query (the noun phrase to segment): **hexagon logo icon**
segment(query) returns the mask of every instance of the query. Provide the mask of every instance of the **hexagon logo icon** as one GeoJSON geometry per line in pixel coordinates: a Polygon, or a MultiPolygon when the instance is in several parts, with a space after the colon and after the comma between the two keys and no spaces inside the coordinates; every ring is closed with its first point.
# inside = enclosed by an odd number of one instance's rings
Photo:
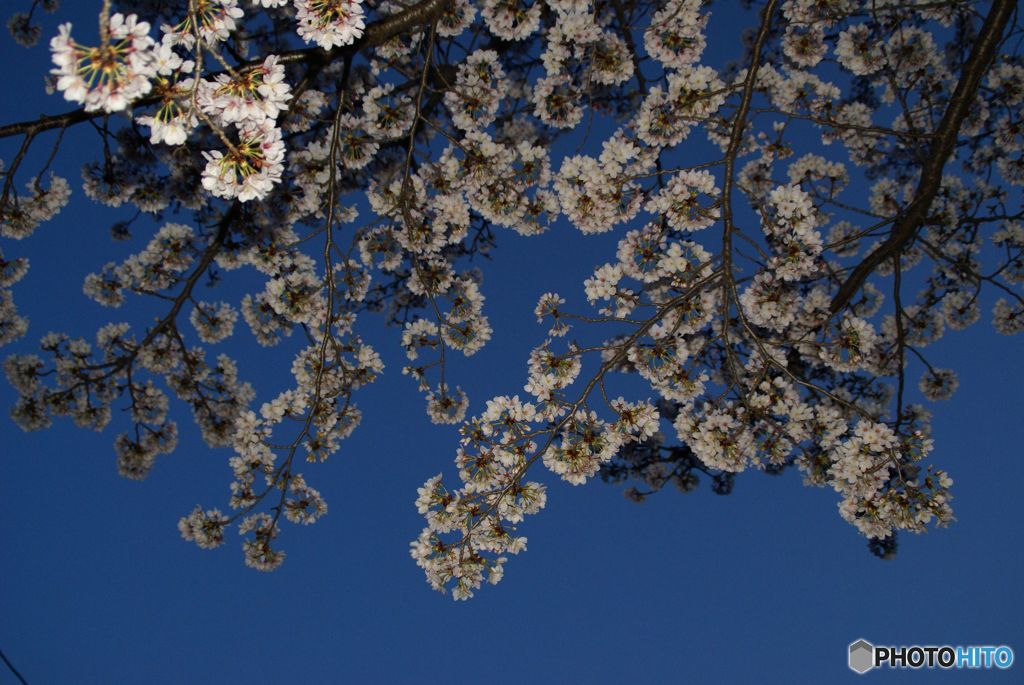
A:
{"type": "Polygon", "coordinates": [[[863,674],[873,668],[873,660],[874,646],[862,638],[849,645],[848,664],[850,669],[859,674],[863,674]]]}

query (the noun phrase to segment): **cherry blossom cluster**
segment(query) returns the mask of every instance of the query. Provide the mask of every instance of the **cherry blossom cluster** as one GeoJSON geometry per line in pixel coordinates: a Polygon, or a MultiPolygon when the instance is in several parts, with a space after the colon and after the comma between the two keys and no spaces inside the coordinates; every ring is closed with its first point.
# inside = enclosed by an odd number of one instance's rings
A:
{"type": "MultiPolygon", "coordinates": [[[[215,197],[245,201],[264,198],[281,180],[285,151],[282,133],[276,122],[292,97],[283,68],[275,55],[268,55],[261,65],[239,69],[227,64],[217,48],[240,26],[244,13],[235,0],[195,0],[189,4],[187,17],[177,25],[161,24],[162,39],[158,42],[150,36],[150,24],[134,14],[116,14],[101,17],[101,44],[94,48],[77,43],[71,36],[71,24],[61,24],[59,34],[51,41],[57,88],[71,101],[83,104],[86,111],[118,112],[145,98],[158,103],[157,109],[136,119],[151,129],[150,142],[183,145],[200,120],[211,127],[227,150],[214,149],[202,151],[207,163],[202,176],[202,186],[215,197]],[[197,73],[205,61],[224,66],[224,71],[208,79],[197,73]]],[[[352,43],[364,29],[361,4],[354,0],[297,0],[298,35],[327,49],[352,43]]],[[[285,3],[272,0],[261,4],[269,9],[285,3]]]]}
{"type": "MultiPolygon", "coordinates": [[[[668,470],[665,460],[649,461],[643,477],[655,489],[674,479],[686,491],[694,462],[717,478],[751,468],[777,470],[793,463],[809,474],[807,484],[830,485],[843,495],[839,513],[871,540],[889,539],[897,530],[922,532],[928,524],[952,521],[948,474],[916,466],[932,450],[924,411],[903,405],[894,424],[879,421],[892,394],[877,378],[902,374],[907,350],[915,352],[941,336],[946,319],[933,308],[936,298],[955,316],[974,307],[977,292],[956,292],[955,285],[977,288],[968,273],[952,274],[943,259],[978,251],[969,245],[964,253],[954,229],[963,213],[998,195],[998,187],[981,183],[971,192],[951,176],[931,209],[940,219],[925,229],[921,243],[933,241],[938,276],[955,286],[918,297],[933,306],[911,305],[872,324],[884,298],[870,282],[848,312],[834,317],[827,277],[843,267],[824,258],[827,245],[843,258],[859,255],[860,228],[833,220],[850,175],[843,164],[809,152],[788,165],[789,184],[773,183],[770,169],[792,153],[784,139],[787,122],[776,123],[772,134],[748,141],[746,155],[756,157],[741,170],[740,185],[761,217],[761,235],[749,237],[761,257],[747,287],[739,287],[732,273],[721,273],[711,252],[682,236],[720,222],[722,193],[712,172],[687,169],[652,187],[635,182],[652,164],[623,169],[622,162],[642,161],[685,140],[697,121],[725,152],[737,137],[718,127],[714,117],[747,74],[730,87],[712,69],[692,66],[683,80],[667,70],[668,89],[652,89],[633,123],[608,139],[601,159],[569,157],[555,180],[563,213],[584,233],[606,231],[637,216],[642,207],[659,219],[624,236],[615,262],[597,267],[584,292],[606,320],[632,324],[636,311],[656,311],[656,317],[600,345],[604,364],[574,403],[560,394],[580,373],[582,353],[574,342],[559,356],[547,341],[531,354],[528,390],[535,404],[499,396],[487,405],[506,408],[509,431],[494,439],[494,411],[467,422],[457,460],[464,486],[452,491],[436,476],[420,489],[417,506],[429,523],[411,549],[431,585],[465,599],[485,580],[498,582],[508,555],[526,546],[516,530],[524,511],[501,515],[501,502],[521,489],[542,487],[523,478],[536,460],[572,483],[584,482],[616,454],[641,450],[607,435],[599,415],[579,408],[608,368],[640,374],[665,405],[661,416],[648,404],[649,427],[635,445],[660,444],[659,418],[671,420],[688,469],[668,470]],[[483,495],[473,488],[478,479],[487,484],[483,495]],[[828,243],[820,229],[830,227],[828,243]]],[[[822,144],[848,143],[851,161],[863,167],[884,163],[863,108],[836,108],[840,88],[802,69],[817,66],[827,49],[821,29],[844,15],[816,9],[811,3],[783,3],[790,26],[784,41],[785,69],[764,63],[753,85],[780,115],[818,121],[822,144]]],[[[537,117],[550,126],[573,126],[579,121],[564,60],[570,55],[550,39],[543,58],[554,76],[539,80],[534,97],[537,117]],[[563,117],[552,117],[546,102],[556,102],[563,117]]],[[[893,83],[879,78],[882,100],[893,101],[893,87],[910,89],[916,80],[949,81],[929,33],[889,39],[903,73],[893,83]]],[[[927,399],[945,399],[957,388],[955,373],[928,365],[920,387],[927,399]]],[[[563,310],[564,298],[548,293],[537,306],[538,318],[553,318],[549,336],[565,336],[574,317],[563,310]]],[[[879,218],[896,216],[915,188],[896,174],[884,183],[902,187],[891,203],[881,202],[878,185],[870,206],[879,218]]],[[[663,52],[666,69],[674,68],[671,37],[651,29],[645,38],[663,52]]],[[[995,305],[996,325],[1024,314],[1004,298],[995,305]]],[[[924,248],[909,248],[897,269],[909,269],[926,254],[924,248]]],[[[593,29],[575,19],[564,21],[580,33],[582,46],[593,41],[593,29]]],[[[1010,228],[994,237],[1016,259],[1010,228]]],[[[698,61],[703,40],[685,42],[696,54],[680,66],[698,61]]],[[[842,61],[852,33],[843,33],[837,51],[842,61]]],[[[895,116],[892,131],[906,130],[905,116],[895,116]]],[[[857,77],[874,71],[843,63],[857,77]]],[[[675,5],[680,14],[697,8],[675,5]]],[[[887,264],[878,273],[892,275],[887,264]]]]}
{"type": "Polygon", "coordinates": [[[6,345],[23,336],[27,331],[29,322],[26,318],[20,315],[14,301],[11,287],[23,278],[28,270],[28,260],[24,258],[18,258],[7,260],[0,252],[0,345],[6,345]]]}
{"type": "Polygon", "coordinates": [[[149,35],[150,25],[133,14],[127,16],[117,13],[109,17],[100,46],[92,47],[77,43],[71,36],[71,23],[61,24],[58,35],[51,40],[50,47],[56,68],[51,72],[58,78],[56,88],[63,92],[67,100],[83,104],[86,111],[102,110],[108,112],[124,110],[131,102],[148,94],[152,87],[150,79],[156,75],[154,47],[156,42],[149,35]]]}
{"type": "MultiPolygon", "coordinates": [[[[67,205],[71,194],[71,189],[66,179],[51,173],[48,178],[48,186],[44,188],[38,177],[32,178],[26,185],[27,195],[19,196],[13,189],[7,188],[3,203],[0,207],[0,236],[10,239],[21,240],[32,235],[41,223],[51,220],[55,216],[67,205]]],[[[0,173],[4,170],[0,161],[0,173]]]]}
{"type": "MultiPolygon", "coordinates": [[[[259,412],[247,410],[238,415],[226,443],[235,453],[228,462],[233,474],[229,504],[233,512],[229,517],[217,509],[205,510],[199,505],[178,523],[182,537],[205,549],[221,545],[226,527],[235,525],[246,538],[242,544],[246,565],[259,570],[272,571],[284,561],[285,553],[272,544],[280,533],[279,524],[281,517],[293,523],[311,525],[327,512],[327,504],[320,492],[309,485],[298,468],[300,454],[306,462],[324,461],[339,449],[340,442],[352,434],[363,417],[352,397],[356,390],[374,381],[385,368],[379,354],[352,332],[356,317],[351,309],[365,298],[367,281],[358,278],[358,263],[328,265],[334,275],[326,293],[311,259],[294,247],[298,239],[290,229],[280,231],[271,244],[217,257],[221,267],[231,270],[249,265],[267,277],[265,289],[255,296],[246,295],[242,303],[242,314],[258,343],[268,346],[277,345],[298,326],[313,334],[310,339],[319,341],[298,351],[290,368],[296,385],[260,407],[259,412]],[[289,427],[299,425],[297,434],[289,427]]],[[[197,303],[190,317],[201,340],[214,343],[231,335],[238,315],[230,303],[197,303]]]]}
{"type": "MultiPolygon", "coordinates": [[[[49,186],[44,188],[37,177],[30,180],[26,186],[28,193],[21,197],[11,186],[9,174],[5,176],[4,196],[0,202],[0,237],[16,240],[21,240],[31,236],[41,223],[52,219],[69,201],[71,189],[65,178],[49,173],[49,186]]],[[[20,314],[13,298],[12,286],[23,278],[30,264],[26,258],[15,258],[7,261],[0,252],[0,346],[10,343],[24,335],[28,329],[28,319],[20,314]]],[[[0,159],[0,173],[3,173],[3,163],[0,159]]]]}
{"type": "Polygon", "coordinates": [[[383,368],[378,353],[355,337],[344,342],[336,354],[321,361],[315,348],[308,348],[299,353],[291,367],[297,386],[262,405],[259,412],[245,411],[238,416],[229,443],[235,454],[228,462],[233,472],[229,504],[234,513],[227,517],[219,509],[205,510],[199,505],[178,523],[182,537],[203,548],[214,548],[223,543],[225,528],[237,522],[240,535],[248,536],[242,545],[246,564],[257,570],[272,571],[284,561],[285,553],[271,544],[280,532],[278,524],[281,516],[293,523],[306,525],[314,523],[327,512],[327,504],[320,492],[309,486],[295,463],[296,454],[303,453],[306,461],[322,461],[337,450],[341,440],[351,435],[361,420],[359,408],[349,400],[353,391],[374,380],[383,368]],[[299,435],[283,450],[272,447],[274,432],[288,418],[303,425],[299,435]],[[270,499],[270,511],[260,511],[257,506],[270,499]]]}
{"type": "Polygon", "coordinates": [[[7,18],[6,25],[9,33],[14,40],[23,47],[30,48],[37,44],[42,34],[42,27],[33,23],[33,16],[38,8],[47,13],[55,13],[60,7],[60,0],[33,0],[27,11],[15,11],[7,18]]]}
{"type": "Polygon", "coordinates": [[[426,517],[427,525],[411,546],[411,556],[424,571],[431,586],[440,591],[451,589],[453,599],[469,599],[484,581],[494,585],[502,578],[507,557],[526,549],[527,538],[517,534],[517,527],[527,516],[543,509],[547,495],[543,483],[522,480],[527,468],[541,456],[546,467],[571,484],[583,484],[628,441],[645,439],[656,430],[656,411],[649,403],[628,403],[622,397],[608,403],[617,418],[613,421],[604,421],[593,411],[552,400],[538,405],[507,396],[489,400],[484,413],[465,422],[460,429],[462,445],[456,458],[462,486],[452,490],[445,486],[441,474],[430,479],[418,491],[417,510],[426,517]],[[543,429],[542,422],[557,422],[557,429],[543,429]]]}

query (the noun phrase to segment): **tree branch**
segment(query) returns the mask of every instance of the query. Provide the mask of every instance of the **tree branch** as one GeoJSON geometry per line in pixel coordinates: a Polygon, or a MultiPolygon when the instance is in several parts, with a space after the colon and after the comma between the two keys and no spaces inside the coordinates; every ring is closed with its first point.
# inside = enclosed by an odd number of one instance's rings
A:
{"type": "Polygon", "coordinates": [[[992,62],[1006,26],[1017,5],[1016,0],[994,0],[977,40],[964,66],[947,108],[935,133],[936,137],[922,166],[919,184],[906,211],[896,219],[890,237],[863,260],[851,273],[839,289],[830,306],[830,311],[834,314],[847,305],[873,271],[881,264],[895,255],[914,237],[924,221],[941,184],[943,168],[953,152],[961,125],[968,114],[982,80],[992,62]]]}

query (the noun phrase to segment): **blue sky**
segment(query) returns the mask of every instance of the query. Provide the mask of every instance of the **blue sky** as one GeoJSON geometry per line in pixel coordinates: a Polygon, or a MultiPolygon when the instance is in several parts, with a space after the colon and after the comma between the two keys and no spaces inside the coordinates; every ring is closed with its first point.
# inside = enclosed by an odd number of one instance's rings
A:
{"type": "MultiPolygon", "coordinates": [[[[455,431],[430,424],[411,380],[402,376],[397,332],[368,317],[366,335],[388,364],[382,380],[358,393],[365,422],[332,460],[305,472],[329,502],[330,514],[309,529],[286,525],[281,542],[289,557],[279,571],[267,575],[244,568],[237,536],[213,553],[180,540],[174,524],[196,504],[223,506],[230,477],[227,451],[207,449],[184,416],[181,443],[141,484],[117,476],[112,447],[118,419],[103,434],[86,433],[61,420],[51,430],[27,435],[0,416],[0,647],[31,683],[252,683],[315,682],[396,683],[852,682],[857,677],[846,668],[846,645],[861,636],[876,644],[1008,644],[1021,654],[1024,566],[1019,484],[1024,481],[1020,339],[999,336],[984,322],[933,345],[930,359],[960,372],[961,389],[951,402],[933,405],[936,448],[932,460],[955,478],[955,525],[923,536],[903,536],[898,557],[885,563],[868,554],[864,540],[837,515],[835,493],[805,488],[794,471],[778,478],[747,472],[729,497],[714,496],[706,486],[688,496],[666,491],[638,506],[623,499],[620,487],[596,483],[576,488],[550,479],[549,507],[523,526],[530,550],[509,562],[505,580],[463,604],[430,591],[406,550],[423,524],[413,505],[416,487],[437,471],[453,474],[455,431]]],[[[528,351],[544,337],[531,312],[539,294],[556,289],[580,303],[583,279],[594,262],[610,257],[615,236],[584,239],[564,225],[534,239],[503,232],[482,286],[495,334],[483,352],[453,365],[453,378],[469,393],[474,413],[488,397],[521,390],[528,351]]],[[[7,257],[30,256],[33,268],[13,293],[33,322],[28,338],[12,348],[23,351],[50,329],[91,337],[99,323],[123,318],[80,295],[83,276],[133,248],[108,239],[109,224],[130,214],[95,208],[76,187],[71,206],[27,241],[1,245],[7,257]]],[[[46,50],[22,51],[3,39],[0,49],[8,83],[2,98],[5,121],[67,108],[41,92],[46,50]]],[[[263,398],[287,386],[290,355],[256,348],[243,326],[228,347],[263,398]]],[[[57,169],[77,186],[77,166],[96,152],[97,140],[85,129],[69,131],[57,169]]],[[[870,673],[864,678],[1014,682],[1022,665],[1006,673],[870,673]]],[[[9,408],[15,395],[0,382],[0,404],[9,408]]],[[[11,159],[11,141],[4,141],[0,156],[11,159]]],[[[0,685],[14,678],[0,669],[0,685]]]]}

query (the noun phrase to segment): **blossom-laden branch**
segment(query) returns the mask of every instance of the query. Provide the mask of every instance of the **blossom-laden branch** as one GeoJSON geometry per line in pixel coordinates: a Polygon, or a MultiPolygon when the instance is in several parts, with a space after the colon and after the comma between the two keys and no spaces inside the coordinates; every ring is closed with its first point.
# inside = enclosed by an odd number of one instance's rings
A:
{"type": "Polygon", "coordinates": [[[961,73],[943,116],[934,133],[934,140],[922,166],[918,185],[906,209],[898,215],[888,239],[863,259],[849,275],[833,298],[829,309],[834,313],[846,306],[875,269],[898,252],[913,239],[923,224],[940,188],[943,171],[956,145],[961,127],[975,101],[983,78],[988,72],[1011,17],[1017,8],[1014,0],[994,0],[961,73]]]}

